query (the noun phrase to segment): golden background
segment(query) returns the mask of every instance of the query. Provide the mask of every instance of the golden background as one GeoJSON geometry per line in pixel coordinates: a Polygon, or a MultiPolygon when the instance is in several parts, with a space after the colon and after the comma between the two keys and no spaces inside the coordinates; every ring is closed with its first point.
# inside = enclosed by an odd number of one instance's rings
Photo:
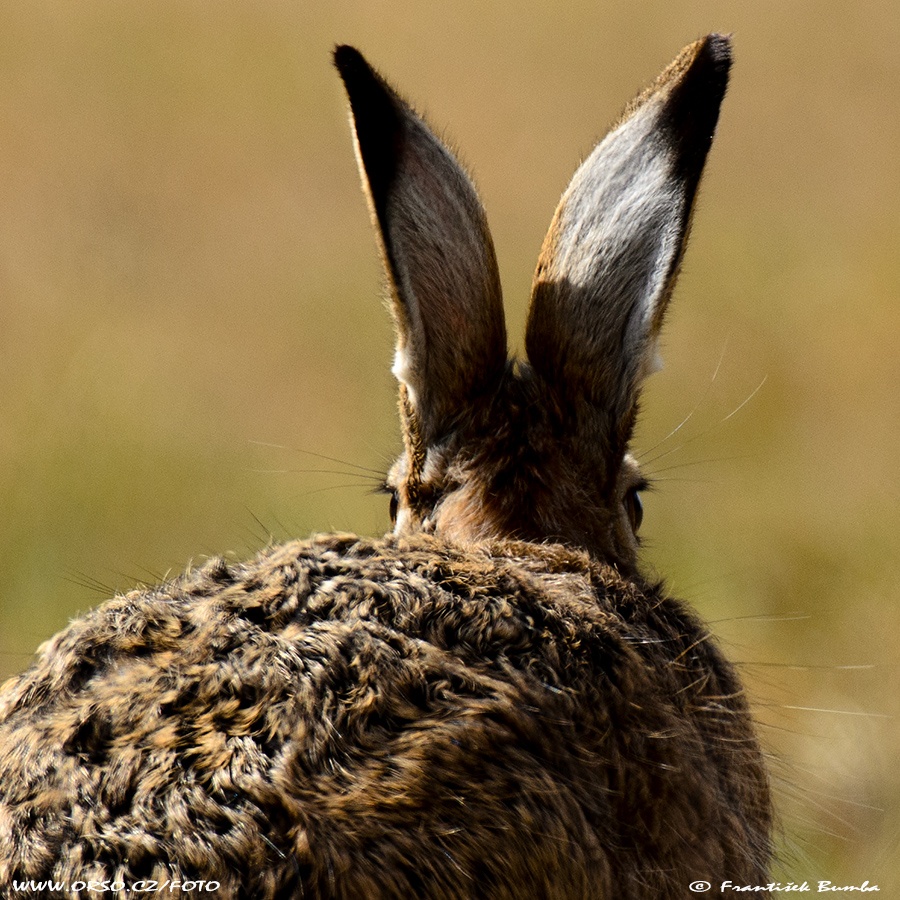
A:
{"type": "Polygon", "coordinates": [[[575,167],[627,101],[688,42],[711,30],[735,33],[735,67],[695,217],[694,234],[665,333],[665,371],[650,382],[638,441],[659,489],[645,498],[646,562],[702,612],[742,668],[770,751],[780,814],[780,879],[881,884],[880,897],[900,896],[898,736],[900,365],[900,12],[895,2],[471,2],[230,0],[2,2],[0,6],[0,677],[26,667],[34,646],[113,590],[179,573],[190,560],[227,550],[246,556],[268,540],[334,529],[379,533],[387,528],[387,504],[357,466],[383,469],[397,449],[390,323],[380,304],[381,273],[355,168],[342,91],[329,59],[334,42],[353,42],[446,134],[475,174],[495,233],[513,345],[519,347],[534,261],[553,209],[575,167]]]}

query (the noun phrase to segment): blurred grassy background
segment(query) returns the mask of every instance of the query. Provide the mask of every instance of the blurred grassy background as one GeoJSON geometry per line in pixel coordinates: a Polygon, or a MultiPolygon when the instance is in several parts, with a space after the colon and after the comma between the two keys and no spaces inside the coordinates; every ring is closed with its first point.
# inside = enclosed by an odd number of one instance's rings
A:
{"type": "Polygon", "coordinates": [[[900,359],[898,355],[900,191],[900,14],[894,2],[545,3],[265,0],[53,3],[1,0],[0,31],[0,677],[25,666],[35,645],[113,590],[180,571],[190,559],[228,550],[247,555],[268,539],[336,528],[376,534],[387,528],[386,504],[353,467],[383,468],[397,449],[389,320],[379,306],[380,271],[356,174],[341,90],[328,58],[334,42],[354,42],[460,146],[477,179],[494,228],[514,345],[519,345],[534,260],[556,201],[577,163],[628,99],[689,41],[713,29],[735,33],[736,63],[695,221],[694,236],[666,332],[666,370],[650,384],[639,444],[651,448],[696,407],[685,427],[646,455],[660,489],[646,499],[647,562],[702,611],[744,669],[773,762],[782,825],[780,877],[882,885],[882,896],[900,896],[898,737],[900,359]]]}

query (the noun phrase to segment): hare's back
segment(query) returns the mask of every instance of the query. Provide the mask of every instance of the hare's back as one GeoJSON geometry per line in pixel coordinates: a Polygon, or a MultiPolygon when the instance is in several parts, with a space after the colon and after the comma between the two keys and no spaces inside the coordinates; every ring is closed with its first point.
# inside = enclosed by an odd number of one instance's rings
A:
{"type": "MultiPolygon", "coordinates": [[[[292,890],[303,896],[467,896],[476,878],[490,896],[521,896],[522,885],[554,884],[552,896],[594,896],[611,877],[609,842],[655,841],[657,836],[633,836],[616,819],[644,795],[655,799],[715,776],[714,765],[675,701],[678,685],[649,667],[639,648],[660,644],[648,638],[645,612],[656,604],[577,552],[511,545],[498,555],[460,552],[430,539],[372,541],[339,536],[278,546],[243,566],[216,560],[163,587],[117,597],[73,624],[42,649],[34,668],[5,686],[0,704],[0,878],[217,880],[220,892],[265,897],[292,890]]],[[[666,811],[666,830],[699,829],[704,810],[695,800],[666,811]]],[[[684,620],[671,636],[688,643],[684,620]]]]}

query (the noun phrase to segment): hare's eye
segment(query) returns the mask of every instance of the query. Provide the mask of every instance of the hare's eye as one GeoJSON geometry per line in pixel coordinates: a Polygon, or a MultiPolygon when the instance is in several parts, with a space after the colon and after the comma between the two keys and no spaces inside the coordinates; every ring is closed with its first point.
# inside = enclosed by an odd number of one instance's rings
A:
{"type": "Polygon", "coordinates": [[[398,512],[399,500],[397,492],[395,491],[391,491],[389,506],[389,511],[391,524],[395,526],[398,512]]]}
{"type": "Polygon", "coordinates": [[[632,487],[626,493],[623,499],[623,503],[631,525],[632,531],[636,534],[640,528],[643,518],[643,506],[638,487],[632,487]]]}
{"type": "Polygon", "coordinates": [[[393,527],[396,523],[399,507],[399,496],[397,490],[386,481],[380,483],[374,491],[377,493],[389,495],[389,513],[391,524],[393,527]]]}

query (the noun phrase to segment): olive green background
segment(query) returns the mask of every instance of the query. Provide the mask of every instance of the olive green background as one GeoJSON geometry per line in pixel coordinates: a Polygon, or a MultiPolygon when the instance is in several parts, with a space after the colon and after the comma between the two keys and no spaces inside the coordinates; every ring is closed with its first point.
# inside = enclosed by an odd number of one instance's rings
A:
{"type": "Polygon", "coordinates": [[[688,42],[711,30],[734,32],[736,62],[695,217],[694,233],[665,333],[665,370],[649,384],[638,442],[658,490],[645,497],[646,562],[705,615],[745,674],[770,754],[780,814],[779,878],[880,883],[882,897],[900,896],[898,737],[900,357],[897,350],[900,315],[900,12],[894,2],[480,2],[246,0],[2,2],[0,6],[0,677],[25,667],[38,643],[113,590],[158,580],[214,552],[249,554],[268,540],[334,529],[379,533],[387,528],[387,502],[370,489],[397,449],[390,322],[381,307],[382,275],[357,178],[343,96],[328,56],[335,41],[355,43],[424,111],[473,169],[492,223],[505,287],[512,346],[519,348],[534,260],[556,202],[577,164],[628,100],[688,42]]]}

